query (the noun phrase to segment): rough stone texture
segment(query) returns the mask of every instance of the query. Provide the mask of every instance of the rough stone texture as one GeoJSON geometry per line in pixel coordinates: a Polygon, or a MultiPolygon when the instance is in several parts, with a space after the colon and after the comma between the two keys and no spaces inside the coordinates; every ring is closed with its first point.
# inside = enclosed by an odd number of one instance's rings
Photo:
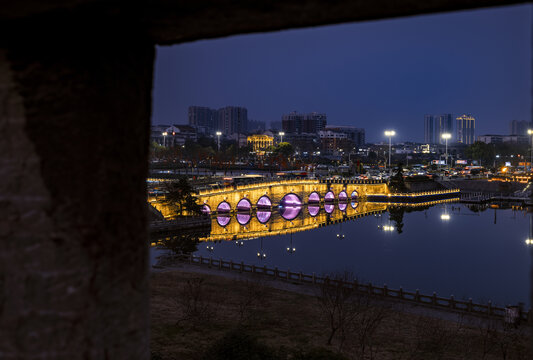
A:
{"type": "Polygon", "coordinates": [[[140,34],[127,38],[134,29],[123,31],[113,27],[115,33],[93,32],[85,37],[76,30],[76,39],[54,39],[54,33],[44,32],[41,36],[10,44],[0,52],[0,127],[2,134],[0,145],[0,201],[2,212],[0,219],[0,358],[77,359],[135,359],[148,357],[148,257],[146,195],[146,181],[154,46],[146,37],[140,34]]]}
{"type": "Polygon", "coordinates": [[[116,0],[55,0],[49,1],[27,0],[6,2],[0,9],[0,23],[5,23],[7,31],[13,26],[11,21],[26,17],[45,17],[70,15],[74,13],[88,13],[102,15],[134,17],[144,24],[156,44],[169,44],[200,39],[219,37],[242,33],[273,31],[284,29],[358,21],[362,21],[420,14],[495,6],[501,6],[529,2],[525,0],[338,0],[213,0],[182,1],[162,0],[127,2],[116,0]]]}

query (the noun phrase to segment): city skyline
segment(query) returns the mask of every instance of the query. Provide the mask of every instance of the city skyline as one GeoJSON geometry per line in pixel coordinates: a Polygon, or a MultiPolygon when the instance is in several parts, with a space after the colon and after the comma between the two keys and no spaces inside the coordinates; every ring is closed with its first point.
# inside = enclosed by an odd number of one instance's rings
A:
{"type": "Polygon", "coordinates": [[[194,42],[170,47],[158,47],[154,79],[154,94],[153,123],[187,123],[187,108],[194,105],[218,108],[229,105],[247,107],[250,119],[268,122],[281,120],[282,115],[293,111],[326,113],[330,123],[366,128],[368,141],[384,141],[383,130],[395,128],[397,141],[424,141],[422,122],[423,114],[472,114],[476,119],[476,133],[507,133],[509,120],[530,120],[530,5],[516,6],[378,21],[320,27],[261,34],[246,35],[194,42]]]}

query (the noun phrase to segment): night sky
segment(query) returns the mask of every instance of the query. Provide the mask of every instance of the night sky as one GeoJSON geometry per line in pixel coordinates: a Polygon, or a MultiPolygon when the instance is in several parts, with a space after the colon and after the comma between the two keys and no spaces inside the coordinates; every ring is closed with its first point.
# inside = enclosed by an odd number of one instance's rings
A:
{"type": "Polygon", "coordinates": [[[476,134],[508,134],[510,120],[530,120],[531,82],[531,4],[509,7],[330,26],[231,37],[157,48],[154,81],[152,124],[186,124],[188,106],[195,105],[217,108],[230,105],[247,107],[249,119],[265,121],[280,120],[282,114],[295,110],[301,112],[326,112],[329,124],[362,127],[366,129],[367,142],[385,141],[383,130],[390,128],[397,131],[396,141],[423,141],[423,114],[451,113],[455,115],[470,113],[476,117],[476,134]]]}

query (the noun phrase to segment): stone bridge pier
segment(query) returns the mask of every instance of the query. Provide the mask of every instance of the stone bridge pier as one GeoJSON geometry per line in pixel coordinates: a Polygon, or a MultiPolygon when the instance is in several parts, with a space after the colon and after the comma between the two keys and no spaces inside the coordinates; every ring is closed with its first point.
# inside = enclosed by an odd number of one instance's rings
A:
{"type": "Polygon", "coordinates": [[[329,2],[298,0],[143,1],[59,0],[49,1],[20,0],[3,2],[0,8],[0,252],[0,359],[149,359],[149,306],[146,189],[153,68],[155,45],[167,45],[237,34],[394,17],[523,2],[512,0],[435,0],[429,1],[367,0],[340,0],[329,2]]]}

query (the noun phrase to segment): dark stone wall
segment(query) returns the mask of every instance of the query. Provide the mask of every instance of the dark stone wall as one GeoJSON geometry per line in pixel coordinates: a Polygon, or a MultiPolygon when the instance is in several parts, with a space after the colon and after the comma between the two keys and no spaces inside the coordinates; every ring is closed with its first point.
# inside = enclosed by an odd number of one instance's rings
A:
{"type": "Polygon", "coordinates": [[[75,36],[54,37],[59,33],[43,30],[40,35],[11,42],[0,51],[0,128],[2,135],[0,150],[0,200],[2,211],[0,223],[0,358],[77,359],[127,359],[148,358],[149,337],[147,212],[145,183],[147,169],[154,46],[148,37],[126,22],[110,29],[100,20],[99,30],[88,33],[74,31],[75,36]]]}

